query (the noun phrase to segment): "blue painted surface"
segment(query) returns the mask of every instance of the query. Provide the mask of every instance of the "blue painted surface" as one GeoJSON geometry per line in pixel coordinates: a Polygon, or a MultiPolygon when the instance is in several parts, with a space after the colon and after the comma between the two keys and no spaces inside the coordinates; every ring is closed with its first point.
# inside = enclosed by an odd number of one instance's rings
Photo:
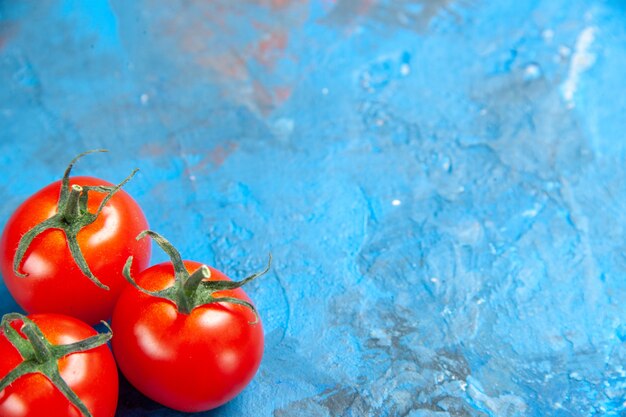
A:
{"type": "MultiPolygon", "coordinates": [[[[624,118],[626,7],[619,1],[531,0],[507,4],[474,0],[308,0],[127,2],[121,1],[0,2],[0,215],[2,224],[24,197],[60,176],[67,161],[83,150],[104,147],[112,152],[82,161],[76,171],[118,181],[135,166],[143,170],[126,188],[145,208],[151,226],[171,239],[186,257],[210,263],[237,279],[261,267],[269,250],[275,257],[273,273],[248,287],[267,329],[266,355],[256,379],[237,399],[206,416],[617,416],[626,413],[626,332],[625,161],[624,118]]],[[[124,387],[119,416],[177,416],[124,387]]],[[[0,286],[1,313],[16,309],[5,288],[0,286]]],[[[165,259],[155,250],[154,263],[165,259]]]]}

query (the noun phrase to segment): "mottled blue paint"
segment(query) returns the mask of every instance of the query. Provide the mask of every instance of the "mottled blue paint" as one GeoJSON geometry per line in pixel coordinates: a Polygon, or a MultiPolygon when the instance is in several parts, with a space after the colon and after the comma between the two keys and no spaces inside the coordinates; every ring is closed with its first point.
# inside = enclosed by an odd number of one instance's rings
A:
{"type": "MultiPolygon", "coordinates": [[[[105,147],[112,152],[82,161],[76,171],[118,181],[135,166],[142,172],[126,187],[144,207],[152,227],[170,238],[187,258],[205,261],[238,278],[260,268],[270,250],[275,258],[273,273],[248,288],[264,320],[268,347],[259,374],[240,397],[207,415],[278,416],[618,416],[626,412],[626,322],[625,191],[624,88],[626,9],[619,1],[526,1],[505,5],[499,2],[434,0],[189,1],[156,2],[107,1],[0,2],[0,161],[5,173],[0,180],[0,223],[31,193],[59,176],[68,160],[85,149],[105,147]]],[[[180,416],[151,403],[124,384],[119,416],[180,416]]],[[[4,287],[0,287],[1,313],[17,309],[4,287]]],[[[154,263],[165,259],[156,251],[154,263]]]]}

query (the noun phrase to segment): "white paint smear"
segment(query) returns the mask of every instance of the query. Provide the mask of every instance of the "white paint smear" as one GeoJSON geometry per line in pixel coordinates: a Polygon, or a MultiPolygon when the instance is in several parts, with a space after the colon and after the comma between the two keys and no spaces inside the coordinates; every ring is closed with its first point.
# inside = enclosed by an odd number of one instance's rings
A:
{"type": "Polygon", "coordinates": [[[595,38],[596,27],[586,27],[579,35],[576,42],[575,49],[572,57],[567,79],[563,83],[561,87],[562,96],[569,108],[574,108],[574,103],[573,99],[576,92],[579,80],[581,74],[592,66],[595,61],[595,55],[588,51],[595,38]]]}

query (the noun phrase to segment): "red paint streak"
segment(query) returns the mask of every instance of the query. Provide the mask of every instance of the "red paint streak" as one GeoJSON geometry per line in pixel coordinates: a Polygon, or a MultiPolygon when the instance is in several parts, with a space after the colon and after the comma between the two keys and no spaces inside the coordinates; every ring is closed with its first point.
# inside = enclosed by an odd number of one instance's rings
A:
{"type": "MultiPolygon", "coordinates": [[[[260,2],[261,6],[270,7],[274,10],[286,9],[296,4],[308,4],[310,0],[264,0],[260,2]]],[[[258,0],[252,0],[251,3],[259,3],[258,0]]]]}
{"type": "Polygon", "coordinates": [[[292,88],[289,86],[279,86],[274,88],[274,95],[278,104],[281,104],[286,101],[291,97],[292,92],[292,88]]]}
{"type": "Polygon", "coordinates": [[[232,154],[238,149],[239,145],[233,141],[228,141],[209,150],[203,149],[183,149],[175,136],[170,136],[166,143],[148,143],[143,146],[140,154],[152,157],[160,157],[177,155],[188,163],[188,159],[184,156],[201,156],[199,162],[192,164],[188,164],[184,171],[184,175],[187,177],[208,171],[217,169],[224,164],[231,154],[232,154]]]}
{"type": "Polygon", "coordinates": [[[5,26],[4,27],[0,27],[0,50],[2,50],[12,36],[15,34],[16,30],[15,24],[9,23],[10,24],[5,24],[5,26]]]}
{"type": "Polygon", "coordinates": [[[271,33],[263,40],[259,44],[259,53],[265,54],[272,51],[278,49],[283,50],[287,47],[288,36],[286,32],[274,32],[276,33],[271,33]]]}
{"type": "Polygon", "coordinates": [[[290,5],[292,1],[288,0],[272,0],[271,2],[271,6],[276,9],[284,8],[290,5]]]}
{"type": "Polygon", "coordinates": [[[288,33],[284,30],[279,32],[271,32],[265,35],[258,43],[254,56],[261,64],[267,67],[273,67],[275,62],[283,55],[288,43],[288,33]]]}
{"type": "Polygon", "coordinates": [[[245,61],[240,55],[233,53],[228,53],[218,54],[214,53],[211,55],[201,55],[196,58],[195,62],[199,65],[205,68],[209,68],[228,79],[236,81],[246,81],[251,77],[245,61]]]}
{"type": "MultiPolygon", "coordinates": [[[[176,6],[172,13],[162,19],[158,32],[165,42],[170,42],[188,58],[187,63],[200,68],[200,74],[194,67],[189,70],[199,77],[217,78],[225,96],[229,99],[237,101],[256,112],[267,115],[291,97],[292,87],[299,75],[280,72],[276,68],[286,60],[297,61],[299,57],[290,55],[289,51],[290,39],[289,34],[306,23],[308,18],[310,0],[247,0],[243,1],[261,7],[253,13],[247,12],[227,2],[216,2],[211,6],[204,0],[194,0],[183,5],[176,6]],[[234,24],[230,16],[237,18],[244,17],[246,24],[234,24]],[[251,40],[247,35],[252,25],[254,36],[251,40]]],[[[354,0],[359,3],[373,0],[354,0]]],[[[324,0],[328,1],[347,1],[345,0],[324,0]]]]}
{"type": "Polygon", "coordinates": [[[142,155],[152,157],[156,157],[161,156],[167,153],[167,147],[159,143],[147,143],[142,146],[140,153],[142,155]]]}
{"type": "Polygon", "coordinates": [[[288,0],[272,0],[271,3],[273,8],[276,9],[286,8],[290,6],[291,6],[292,3],[299,3],[298,1],[288,0]]]}
{"type": "Polygon", "coordinates": [[[265,117],[291,97],[292,91],[291,86],[285,85],[280,85],[269,88],[260,82],[255,80],[253,82],[253,101],[256,105],[257,108],[265,117]]]}
{"type": "Polygon", "coordinates": [[[196,165],[187,166],[184,172],[185,176],[190,178],[198,174],[206,173],[208,171],[215,170],[222,166],[229,156],[237,150],[239,146],[236,142],[228,142],[223,145],[218,145],[214,148],[208,151],[196,151],[192,154],[203,154],[202,158],[196,165]]]}
{"type": "Polygon", "coordinates": [[[229,142],[225,146],[219,145],[217,146],[211,151],[207,154],[206,159],[216,168],[220,167],[233,152],[237,150],[238,144],[233,142],[229,142]]]}
{"type": "Polygon", "coordinates": [[[371,8],[376,4],[375,0],[361,0],[359,6],[357,10],[357,13],[362,16],[367,14],[371,8]]]}
{"type": "Polygon", "coordinates": [[[257,80],[253,80],[253,100],[262,114],[266,115],[274,109],[274,105],[271,94],[265,86],[257,80]]]}

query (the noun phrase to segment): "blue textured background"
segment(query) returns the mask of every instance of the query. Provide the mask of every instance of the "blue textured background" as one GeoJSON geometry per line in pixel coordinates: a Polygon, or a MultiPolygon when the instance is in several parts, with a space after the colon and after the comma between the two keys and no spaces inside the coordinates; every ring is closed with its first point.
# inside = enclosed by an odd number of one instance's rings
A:
{"type": "MultiPolygon", "coordinates": [[[[60,176],[68,160],[83,150],[104,147],[112,152],[83,159],[75,172],[119,181],[135,166],[142,171],[126,188],[143,205],[152,228],[170,238],[187,258],[211,263],[237,279],[263,265],[270,250],[275,258],[273,273],[248,287],[266,326],[266,355],[256,379],[237,399],[206,416],[406,416],[410,417],[497,416],[617,416],[626,413],[626,251],[625,130],[626,7],[622,1],[565,0],[521,1],[449,0],[81,1],[0,1],[0,223],[31,193],[60,176]]],[[[124,387],[119,416],[177,416],[124,387]]],[[[17,308],[0,283],[1,313],[17,308]]],[[[166,259],[155,250],[154,262],[166,259]]]]}

